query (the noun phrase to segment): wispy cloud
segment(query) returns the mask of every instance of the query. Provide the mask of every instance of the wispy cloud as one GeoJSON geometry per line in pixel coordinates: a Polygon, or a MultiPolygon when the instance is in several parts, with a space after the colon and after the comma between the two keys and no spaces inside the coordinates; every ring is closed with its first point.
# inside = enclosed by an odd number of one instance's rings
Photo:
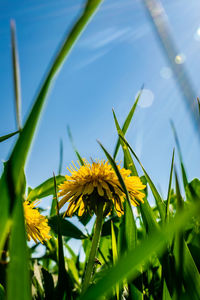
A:
{"type": "Polygon", "coordinates": [[[112,46],[117,43],[124,42],[124,41],[131,42],[136,40],[144,36],[148,31],[148,27],[146,26],[142,26],[138,28],[133,30],[134,29],[130,27],[120,28],[113,28],[115,27],[108,28],[99,32],[94,35],[91,35],[84,40],[82,40],[79,44],[80,46],[92,49],[97,49],[112,45],[112,46]]]}
{"type": "Polygon", "coordinates": [[[92,54],[89,56],[90,57],[84,60],[78,64],[77,65],[75,68],[76,69],[80,69],[85,67],[93,63],[105,55],[109,50],[107,49],[108,50],[104,50],[94,54],[92,54]]]}

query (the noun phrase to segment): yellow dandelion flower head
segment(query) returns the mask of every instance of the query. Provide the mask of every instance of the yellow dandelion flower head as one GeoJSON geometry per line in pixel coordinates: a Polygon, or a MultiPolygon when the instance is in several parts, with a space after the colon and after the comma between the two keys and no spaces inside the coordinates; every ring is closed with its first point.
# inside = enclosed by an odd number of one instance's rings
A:
{"type": "MultiPolygon", "coordinates": [[[[117,215],[121,216],[124,212],[123,204],[125,195],[121,187],[117,176],[108,161],[100,161],[92,162],[91,164],[84,160],[84,165],[78,168],[72,161],[73,165],[67,168],[71,174],[70,176],[66,175],[66,180],[63,184],[59,185],[59,196],[63,196],[59,203],[59,208],[62,208],[65,203],[69,201],[68,209],[64,214],[71,217],[78,208],[78,215],[82,216],[84,212],[96,213],[99,201],[104,201],[104,215],[109,214],[114,205],[117,215]]],[[[118,164],[118,168],[122,176],[130,196],[130,200],[133,206],[137,206],[141,202],[142,202],[145,195],[142,191],[145,187],[138,176],[130,176],[131,171],[121,167],[118,164]]]]}
{"type": "Polygon", "coordinates": [[[30,203],[27,199],[23,204],[24,210],[25,221],[28,241],[32,238],[36,243],[39,241],[43,244],[43,241],[50,239],[51,237],[49,234],[50,228],[48,225],[48,221],[46,217],[40,214],[40,213],[37,208],[34,207],[39,203],[35,201],[34,201],[30,203]]]}

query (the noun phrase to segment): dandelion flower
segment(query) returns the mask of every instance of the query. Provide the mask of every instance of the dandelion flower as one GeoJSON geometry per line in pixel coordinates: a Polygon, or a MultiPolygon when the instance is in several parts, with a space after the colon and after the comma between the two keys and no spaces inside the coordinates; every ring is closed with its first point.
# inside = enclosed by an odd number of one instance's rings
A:
{"type": "Polygon", "coordinates": [[[46,217],[41,215],[38,210],[38,209],[34,207],[38,204],[35,202],[30,203],[30,202],[26,200],[23,204],[24,208],[25,221],[27,234],[28,240],[32,239],[37,243],[38,239],[41,243],[46,240],[50,239],[51,237],[49,234],[50,228],[48,225],[48,221],[46,217]]]}
{"type": "MultiPolygon", "coordinates": [[[[78,215],[82,216],[84,212],[89,212],[91,215],[94,211],[97,215],[97,209],[99,201],[104,201],[104,215],[109,214],[112,209],[113,205],[118,216],[121,216],[124,212],[123,204],[125,197],[125,195],[120,185],[118,178],[108,161],[102,161],[92,162],[91,164],[84,160],[84,165],[78,167],[74,164],[68,168],[67,168],[71,174],[70,176],[66,175],[66,181],[59,186],[59,196],[63,196],[59,203],[59,209],[67,202],[69,202],[68,208],[64,215],[71,217],[78,208],[78,215]]],[[[145,195],[142,191],[145,187],[138,176],[130,176],[131,171],[122,168],[118,164],[118,168],[122,176],[129,193],[131,204],[136,207],[141,202],[142,202],[145,195]]]]}

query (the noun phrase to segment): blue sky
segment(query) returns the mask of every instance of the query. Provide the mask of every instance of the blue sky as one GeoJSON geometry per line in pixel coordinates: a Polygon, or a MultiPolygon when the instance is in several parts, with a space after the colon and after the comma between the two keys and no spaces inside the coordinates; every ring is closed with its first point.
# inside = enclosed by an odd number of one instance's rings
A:
{"type": "MultiPolygon", "coordinates": [[[[48,98],[47,104],[42,116],[26,169],[27,181],[29,186],[34,187],[52,176],[53,171],[57,173],[59,161],[59,141],[63,139],[64,151],[63,175],[67,172],[65,167],[72,161],[76,159],[67,135],[66,126],[70,126],[76,145],[82,156],[88,158],[104,158],[102,151],[96,141],[98,139],[112,154],[117,137],[112,114],[113,107],[121,124],[122,124],[132,105],[140,87],[144,84],[146,89],[128,132],[127,138],[155,183],[166,197],[172,151],[174,146],[174,140],[170,125],[170,118],[174,121],[181,143],[184,161],[190,179],[200,176],[199,141],[193,127],[189,113],[182,99],[167,60],[160,45],[141,1],[137,0],[105,0],[102,6],[77,43],[61,71],[48,98]]],[[[1,89],[0,112],[0,136],[16,130],[12,76],[10,31],[9,24],[11,18],[15,19],[17,30],[17,36],[21,74],[22,96],[22,119],[25,120],[47,69],[66,32],[80,13],[84,1],[60,0],[43,1],[39,0],[35,1],[0,0],[0,75],[1,89]]],[[[167,13],[178,49],[183,55],[188,73],[195,87],[196,95],[200,95],[200,21],[199,17],[200,5],[199,0],[180,0],[168,1],[162,1],[167,13]]],[[[15,137],[0,144],[0,155],[2,162],[7,159],[15,141],[15,137]]],[[[176,166],[178,161],[176,154],[176,166]]]]}

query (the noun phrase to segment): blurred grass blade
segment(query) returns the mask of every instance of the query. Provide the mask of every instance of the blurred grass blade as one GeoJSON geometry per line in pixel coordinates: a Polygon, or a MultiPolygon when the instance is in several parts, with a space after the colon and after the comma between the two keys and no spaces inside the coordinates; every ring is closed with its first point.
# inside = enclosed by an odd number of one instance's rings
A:
{"type": "Polygon", "coordinates": [[[165,11],[165,9],[160,0],[143,0],[153,26],[161,44],[163,50],[171,66],[175,76],[174,77],[185,102],[187,110],[189,109],[191,117],[192,122],[199,137],[200,137],[200,120],[198,112],[198,105],[196,101],[195,102],[196,96],[196,92],[192,82],[187,71],[185,67],[185,64],[182,60],[182,63],[178,64],[175,59],[177,57],[183,59],[180,56],[180,51],[176,47],[175,39],[173,38],[172,33],[170,29],[170,25],[168,21],[168,17],[165,11]]]}
{"type": "MultiPolygon", "coordinates": [[[[175,245],[174,250],[176,263],[178,274],[178,287],[178,295],[176,296],[180,297],[181,293],[181,280],[183,285],[184,282],[184,287],[190,299],[199,299],[200,297],[200,276],[199,272],[191,255],[187,245],[184,239],[183,233],[179,231],[178,230],[176,234],[175,245]]],[[[184,202],[181,196],[179,183],[176,171],[175,172],[176,185],[177,205],[177,215],[181,213],[183,211],[184,207],[184,202]]],[[[198,198],[198,195],[195,196],[198,198]]],[[[198,201],[200,200],[199,198],[198,201]]]]}
{"type": "Polygon", "coordinates": [[[64,141],[60,140],[60,148],[59,163],[58,174],[60,175],[62,171],[63,159],[63,142],[64,141]]]}
{"type": "MultiPolygon", "coordinates": [[[[9,207],[10,198],[5,173],[7,172],[11,172],[10,176],[13,180],[14,184],[18,182],[18,178],[22,176],[21,173],[23,171],[30,148],[34,135],[45,101],[55,78],[62,66],[67,56],[70,52],[76,41],[87,24],[103,0],[88,0],[82,14],[72,29],[66,37],[52,64],[44,82],[41,87],[38,95],[35,100],[31,111],[20,135],[11,154],[9,161],[9,169],[5,170],[1,178],[0,185],[1,194],[0,201],[0,205],[2,212],[0,220],[0,233],[5,232],[6,227],[8,227],[9,207]]],[[[5,239],[5,234],[0,234],[0,250],[2,249],[5,239]]],[[[13,199],[13,208],[14,206],[15,199],[13,199]]]]}
{"type": "Polygon", "coordinates": [[[71,127],[67,126],[67,130],[70,141],[72,145],[73,149],[76,154],[79,161],[82,166],[84,165],[84,162],[81,156],[75,146],[71,132],[70,128],[71,127]]]}
{"type": "MultiPolygon", "coordinates": [[[[50,178],[35,188],[31,190],[29,194],[28,195],[28,200],[31,202],[37,199],[40,199],[46,197],[50,195],[54,195],[55,190],[54,185],[54,177],[50,178]]],[[[66,177],[59,175],[57,176],[56,177],[56,181],[57,185],[58,185],[64,182],[66,177]]]]}
{"type": "Polygon", "coordinates": [[[160,213],[161,221],[164,222],[165,216],[165,205],[161,198],[161,197],[158,192],[156,188],[151,179],[145,170],[139,159],[129,144],[125,139],[123,136],[119,135],[122,140],[123,140],[130,150],[140,165],[143,171],[148,182],[155,199],[158,207],[158,209],[160,213]]]}
{"type": "Polygon", "coordinates": [[[13,213],[13,221],[12,230],[10,238],[9,252],[10,260],[8,268],[7,279],[7,300],[30,300],[31,298],[30,272],[29,267],[29,258],[28,253],[26,236],[23,210],[22,199],[18,197],[13,213]]]}
{"type": "Polygon", "coordinates": [[[172,179],[173,171],[174,161],[174,157],[175,149],[173,149],[172,159],[170,173],[169,181],[168,190],[167,198],[166,207],[166,215],[165,219],[168,223],[169,219],[169,209],[170,199],[171,187],[172,179]]]}
{"type": "Polygon", "coordinates": [[[166,283],[164,279],[163,283],[163,287],[162,300],[171,300],[171,297],[168,289],[166,283]]]}
{"type": "Polygon", "coordinates": [[[138,273],[138,268],[142,265],[147,267],[147,264],[145,264],[156,251],[160,256],[167,246],[167,241],[171,239],[178,230],[183,230],[185,225],[189,222],[194,215],[198,215],[200,211],[200,202],[196,202],[195,204],[190,206],[190,208],[181,213],[172,220],[167,224],[163,226],[162,230],[156,232],[148,238],[144,239],[137,247],[118,260],[117,264],[104,273],[104,276],[93,286],[84,294],[78,300],[85,300],[102,299],[103,296],[108,294],[112,291],[112,287],[118,283],[122,283],[125,278],[129,280],[133,280],[138,273]]]}
{"type": "Polygon", "coordinates": [[[57,195],[57,187],[56,178],[54,174],[54,185],[55,193],[57,208],[57,226],[58,246],[58,279],[56,289],[56,299],[61,300],[63,299],[64,295],[68,296],[67,297],[67,299],[71,299],[72,295],[71,294],[72,290],[71,283],[70,279],[66,271],[65,266],[65,261],[64,257],[63,244],[61,232],[61,227],[60,223],[61,219],[59,212],[58,200],[57,195]]]}
{"type": "Polygon", "coordinates": [[[16,114],[16,118],[18,130],[21,130],[21,94],[20,75],[19,62],[18,55],[16,37],[16,28],[14,20],[11,20],[10,24],[11,30],[11,37],[12,53],[13,71],[14,88],[15,94],[15,100],[16,114]]]}
{"type": "MultiPolygon", "coordinates": [[[[143,88],[144,87],[142,87],[130,111],[122,127],[122,131],[124,135],[125,135],[129,126],[133,116],[138,102],[142,92],[143,88]]],[[[117,143],[115,148],[113,158],[115,159],[117,155],[120,145],[120,141],[119,136],[117,142],[117,143]]]]}
{"type": "Polygon", "coordinates": [[[177,148],[180,162],[181,166],[182,177],[184,186],[185,190],[187,185],[188,185],[188,181],[184,165],[182,156],[181,149],[178,137],[173,121],[171,121],[171,125],[174,136],[175,141],[177,148]]]}
{"type": "Polygon", "coordinates": [[[14,132],[0,137],[0,142],[2,142],[6,140],[20,132],[19,130],[14,132]]]}
{"type": "Polygon", "coordinates": [[[5,292],[4,288],[0,283],[0,300],[5,300],[5,292]]]}
{"type": "MultiPolygon", "coordinates": [[[[116,264],[118,259],[117,246],[116,238],[114,228],[112,220],[111,223],[111,236],[112,246],[113,262],[114,266],[116,264]]],[[[116,288],[116,296],[117,300],[119,300],[119,286],[117,283],[115,290],[116,288]]]]}
{"type": "MultiPolygon", "coordinates": [[[[121,144],[124,155],[124,160],[126,165],[124,167],[131,170],[133,176],[138,176],[138,174],[134,163],[131,156],[128,148],[124,142],[123,141],[123,140],[118,137],[119,145],[121,144]]],[[[118,132],[118,135],[122,135],[124,138],[124,134],[120,127],[116,116],[114,111],[113,109],[113,114],[115,122],[116,127],[118,132]]]]}
{"type": "Polygon", "coordinates": [[[125,205],[126,208],[125,213],[125,226],[126,240],[127,246],[129,250],[134,248],[136,244],[137,230],[134,217],[133,215],[132,208],[128,191],[127,190],[126,186],[118,168],[114,160],[106,150],[100,142],[98,142],[101,147],[103,150],[110,163],[114,170],[117,176],[121,186],[126,196],[127,202],[128,205],[125,205]]]}

